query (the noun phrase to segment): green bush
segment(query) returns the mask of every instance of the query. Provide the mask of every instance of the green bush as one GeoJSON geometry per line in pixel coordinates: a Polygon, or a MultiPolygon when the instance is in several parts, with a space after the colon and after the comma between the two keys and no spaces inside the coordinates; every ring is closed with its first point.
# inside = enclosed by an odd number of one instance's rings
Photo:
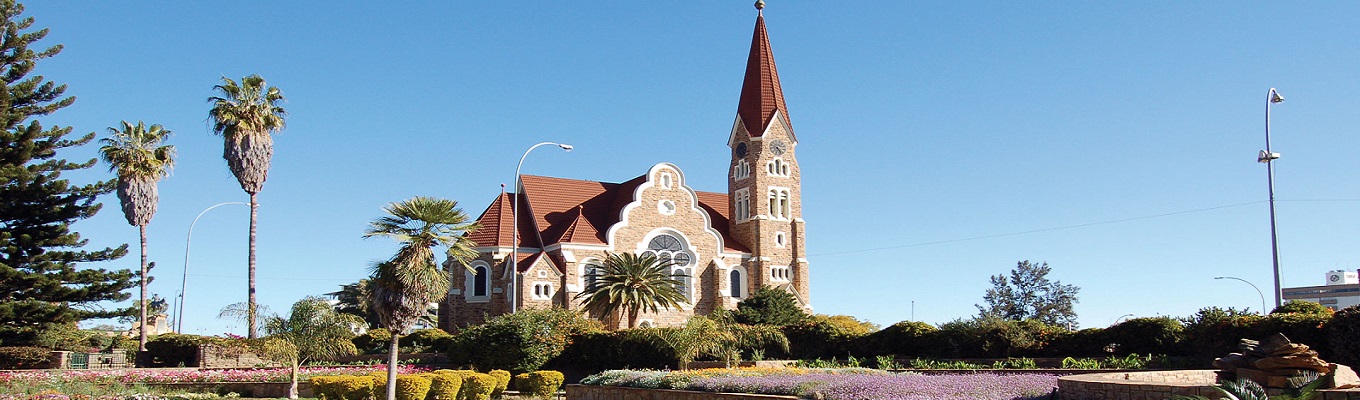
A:
{"type": "Polygon", "coordinates": [[[969,320],[956,320],[941,325],[937,331],[931,333],[937,345],[930,356],[946,358],[986,358],[1032,356],[1042,354],[1047,347],[1064,333],[1065,329],[1045,324],[1037,320],[1014,321],[991,317],[980,317],[969,320]]]}
{"type": "Polygon", "coordinates": [[[1352,306],[1336,312],[1326,326],[1326,333],[1329,338],[1330,349],[1333,358],[1332,362],[1353,366],[1360,365],[1360,340],[1355,340],[1360,337],[1360,306],[1352,306]]]}
{"type": "Polygon", "coordinates": [[[800,323],[810,317],[802,308],[797,305],[797,300],[791,292],[771,286],[763,286],[750,296],[737,304],[737,310],[731,314],[736,322],[744,324],[785,326],[800,323]]]}
{"type": "Polygon", "coordinates": [[[501,370],[492,370],[487,373],[497,379],[497,385],[492,394],[492,398],[500,398],[503,393],[508,387],[511,380],[511,374],[509,371],[501,370]]]}
{"type": "Polygon", "coordinates": [[[201,345],[214,343],[218,342],[213,338],[195,335],[169,333],[155,336],[149,339],[146,345],[149,364],[153,367],[174,367],[198,365],[198,350],[201,345]]]}
{"type": "Polygon", "coordinates": [[[1113,355],[1144,354],[1180,354],[1180,345],[1184,338],[1185,326],[1179,321],[1169,317],[1146,317],[1129,319],[1108,328],[1104,332],[1107,343],[1112,344],[1110,351],[1113,355]]]}
{"type": "Polygon", "coordinates": [[[431,385],[427,400],[458,400],[460,391],[462,389],[464,377],[460,375],[447,370],[436,370],[431,375],[431,385]]]}
{"type": "Polygon", "coordinates": [[[539,369],[550,360],[560,355],[571,342],[573,335],[600,331],[600,323],[589,319],[577,311],[555,308],[542,309],[527,309],[515,313],[498,316],[481,325],[469,327],[455,335],[447,352],[452,363],[458,365],[473,365],[480,369],[502,369],[510,371],[531,371],[539,369]]]}
{"type": "Polygon", "coordinates": [[[37,369],[49,368],[51,350],[42,347],[22,346],[13,346],[11,347],[0,347],[0,370],[37,369]]]}
{"type": "Polygon", "coordinates": [[[520,375],[516,377],[517,389],[521,392],[537,398],[550,398],[555,395],[558,389],[564,382],[564,376],[561,372],[548,370],[543,370],[520,375]]]}
{"type": "Polygon", "coordinates": [[[867,353],[877,355],[896,355],[900,357],[918,357],[924,355],[928,349],[938,347],[929,341],[934,337],[930,335],[938,330],[932,325],[917,321],[903,321],[873,333],[864,338],[864,348],[867,353]]]}
{"type": "Polygon", "coordinates": [[[382,388],[374,389],[374,376],[353,376],[341,375],[339,376],[318,376],[310,378],[314,394],[321,400],[366,400],[372,398],[376,392],[382,392],[382,388]]]}
{"type": "Polygon", "coordinates": [[[589,373],[615,369],[654,369],[679,368],[673,363],[677,356],[666,346],[657,346],[661,334],[674,328],[640,328],[609,332],[590,332],[571,336],[569,343],[560,354],[544,365],[547,369],[578,371],[589,373]]]}
{"type": "Polygon", "coordinates": [[[384,354],[389,352],[389,347],[391,339],[391,333],[386,329],[378,328],[369,330],[365,333],[352,338],[351,341],[362,354],[384,354]]]}
{"type": "Polygon", "coordinates": [[[1093,357],[1108,354],[1105,350],[1109,343],[1106,339],[1106,335],[1103,328],[1088,328],[1073,332],[1071,331],[1059,332],[1043,353],[1052,356],[1083,357],[1093,357]]]}
{"type": "Polygon", "coordinates": [[[431,388],[431,380],[423,376],[416,374],[402,374],[397,376],[396,385],[396,400],[421,400],[425,399],[431,388]]]}
{"type": "Polygon", "coordinates": [[[498,379],[488,374],[476,373],[465,377],[463,395],[466,397],[460,397],[470,400],[486,400],[490,399],[491,395],[495,390],[498,384],[498,379]]]}
{"type": "MultiPolygon", "coordinates": [[[[454,336],[440,329],[422,329],[416,330],[405,336],[399,338],[399,347],[405,353],[426,353],[444,348],[449,345],[448,341],[454,336]]],[[[390,333],[387,339],[390,342],[390,333]]],[[[388,345],[385,341],[384,346],[388,345]]]]}
{"type": "Polygon", "coordinates": [[[853,348],[853,344],[861,338],[868,335],[872,326],[848,316],[837,316],[815,315],[802,322],[786,326],[782,330],[789,342],[789,355],[793,358],[802,359],[827,358],[850,354],[853,348]]]}
{"type": "Polygon", "coordinates": [[[1289,301],[1277,307],[1269,313],[1272,315],[1279,314],[1306,314],[1329,317],[1333,314],[1332,310],[1318,303],[1301,300],[1289,300],[1289,301]]]}

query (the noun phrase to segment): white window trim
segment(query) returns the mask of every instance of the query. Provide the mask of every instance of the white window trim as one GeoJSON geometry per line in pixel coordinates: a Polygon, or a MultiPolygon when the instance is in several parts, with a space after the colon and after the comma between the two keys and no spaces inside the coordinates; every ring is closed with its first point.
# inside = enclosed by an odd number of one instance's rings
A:
{"type": "Polygon", "coordinates": [[[549,282],[537,281],[533,282],[534,291],[531,297],[536,300],[551,300],[555,294],[553,284],[549,282]]]}
{"type": "Polygon", "coordinates": [[[750,177],[750,163],[743,159],[738,159],[733,168],[733,179],[738,181],[746,179],[750,177]]]}
{"type": "Polygon", "coordinates": [[[743,188],[735,191],[734,196],[734,202],[733,206],[735,219],[739,222],[744,222],[750,220],[752,216],[750,194],[748,188],[743,188]]]}
{"type": "Polygon", "coordinates": [[[749,295],[748,290],[749,285],[748,283],[749,277],[745,269],[741,267],[732,267],[727,273],[728,290],[725,294],[736,299],[744,299],[749,295]],[[730,296],[732,292],[732,286],[733,282],[730,275],[734,272],[738,274],[739,279],[741,280],[740,285],[737,284],[738,296],[730,296]]]}
{"type": "Polygon", "coordinates": [[[776,247],[781,248],[786,247],[787,243],[787,234],[781,231],[775,233],[775,243],[776,247]]]}
{"type": "Polygon", "coordinates": [[[470,303],[480,303],[489,301],[492,293],[492,286],[489,278],[492,272],[490,265],[484,261],[478,260],[470,264],[470,268],[463,273],[465,277],[463,290],[465,300],[470,303]],[[486,294],[482,295],[475,295],[475,291],[477,276],[473,273],[478,268],[483,268],[487,271],[486,275],[481,278],[486,280],[486,294]]]}
{"type": "Polygon", "coordinates": [[[588,258],[578,263],[578,282],[580,291],[585,291],[588,287],[587,275],[589,274],[588,267],[593,265],[599,268],[603,268],[603,261],[595,258],[588,258]]]}
{"type": "Polygon", "coordinates": [[[785,187],[769,186],[766,192],[766,201],[769,208],[767,215],[773,219],[782,220],[790,220],[792,212],[792,192],[790,188],[785,187]]]}
{"type": "Polygon", "coordinates": [[[770,272],[769,278],[773,281],[782,282],[790,282],[792,277],[791,268],[788,266],[771,266],[769,270],[770,272]]]}

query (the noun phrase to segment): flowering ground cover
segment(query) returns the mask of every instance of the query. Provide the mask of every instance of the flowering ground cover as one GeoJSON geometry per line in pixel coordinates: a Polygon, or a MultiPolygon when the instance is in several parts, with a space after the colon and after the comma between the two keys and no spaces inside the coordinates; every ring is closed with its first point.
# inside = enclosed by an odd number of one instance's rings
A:
{"type": "MultiPolygon", "coordinates": [[[[184,369],[69,370],[51,370],[0,372],[0,400],[121,400],[131,398],[143,400],[192,398],[192,394],[154,388],[148,385],[175,383],[275,382],[290,382],[290,372],[285,367],[264,369],[202,370],[184,369]]],[[[300,372],[300,381],[318,375],[361,375],[376,371],[387,371],[384,365],[371,366],[303,368],[300,372]]],[[[402,364],[399,368],[398,373],[421,372],[422,368],[402,364]]]]}
{"type": "Polygon", "coordinates": [[[749,393],[798,396],[802,398],[824,398],[828,400],[892,399],[909,400],[1009,400],[1046,398],[1057,385],[1057,374],[995,374],[991,373],[936,375],[925,375],[913,373],[898,373],[856,368],[834,369],[778,369],[762,368],[758,369],[723,369],[676,371],[610,370],[582,379],[581,384],[736,393],[749,393]]]}

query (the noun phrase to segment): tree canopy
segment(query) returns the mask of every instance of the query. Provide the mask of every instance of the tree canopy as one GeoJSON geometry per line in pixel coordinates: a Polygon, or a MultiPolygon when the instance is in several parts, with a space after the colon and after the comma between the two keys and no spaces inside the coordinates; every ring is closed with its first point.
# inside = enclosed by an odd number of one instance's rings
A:
{"type": "Polygon", "coordinates": [[[34,18],[21,16],[25,7],[11,0],[0,0],[0,29],[5,36],[0,45],[0,110],[0,198],[5,199],[0,204],[0,341],[7,345],[27,343],[47,324],[67,324],[84,319],[131,315],[132,309],[105,310],[100,307],[101,302],[126,300],[130,295],[124,292],[135,284],[131,270],[110,270],[82,267],[77,264],[114,260],[126,254],[127,246],[84,251],[87,240],[71,229],[72,223],[94,216],[101,208],[96,197],[115,190],[113,179],[81,185],[62,178],[62,172],[90,169],[96,161],[70,162],[57,156],[59,151],[88,144],[94,137],[94,132],[70,139],[71,127],[45,127],[37,118],[49,115],[72,104],[76,98],[65,95],[66,85],[49,81],[40,75],[30,76],[39,61],[57,55],[63,46],[29,48],[47,35],[48,29],[33,29],[34,18]]]}
{"type": "Polygon", "coordinates": [[[736,321],[743,324],[784,326],[791,325],[805,321],[809,316],[802,308],[797,305],[797,301],[793,294],[787,291],[768,286],[764,286],[757,290],[753,295],[739,302],[733,316],[736,321]]]}
{"type": "Polygon", "coordinates": [[[1020,321],[1028,319],[1034,319],[1050,325],[1075,327],[1077,316],[1072,306],[1079,301],[1077,295],[1080,288],[1074,285],[1065,285],[1058,281],[1050,281],[1047,277],[1051,270],[1047,263],[1035,263],[1025,260],[1018,262],[1008,277],[1004,275],[996,275],[989,278],[993,287],[987,290],[984,300],[988,305],[977,305],[981,316],[1020,321]]]}

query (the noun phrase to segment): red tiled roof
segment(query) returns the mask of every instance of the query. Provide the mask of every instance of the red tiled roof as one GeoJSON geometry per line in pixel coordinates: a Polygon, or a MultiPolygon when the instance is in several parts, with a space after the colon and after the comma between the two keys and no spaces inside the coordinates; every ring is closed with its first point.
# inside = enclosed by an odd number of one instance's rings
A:
{"type": "MultiPolygon", "coordinates": [[[[472,240],[478,247],[512,246],[511,230],[505,228],[512,224],[513,216],[512,198],[517,198],[516,194],[502,192],[481,215],[476,222],[482,225],[480,229],[468,235],[468,239],[472,240]]],[[[522,245],[537,247],[537,235],[530,234],[532,230],[532,226],[526,216],[520,222],[519,239],[525,243],[522,245]]]]}
{"type": "MultiPolygon", "coordinates": [[[[527,206],[520,222],[524,247],[539,247],[537,237],[542,237],[546,243],[606,244],[607,229],[619,221],[622,209],[632,201],[633,192],[645,179],[646,175],[621,183],[611,183],[529,175],[525,175],[521,178],[527,206]]],[[[749,251],[728,235],[729,210],[727,193],[696,192],[700,205],[709,215],[712,227],[722,235],[726,250],[744,252],[749,251]]],[[[479,246],[510,245],[508,233],[499,234],[499,242],[484,243],[477,238],[494,237],[493,232],[501,231],[499,227],[512,224],[508,204],[515,194],[502,194],[478,220],[484,227],[473,235],[479,246]]],[[[549,257],[560,270],[559,261],[549,257]]]]}
{"type": "Polygon", "coordinates": [[[751,137],[761,136],[778,109],[788,122],[789,117],[764,21],[762,15],[757,18],[738,107],[738,113],[745,126],[751,137]]]}

